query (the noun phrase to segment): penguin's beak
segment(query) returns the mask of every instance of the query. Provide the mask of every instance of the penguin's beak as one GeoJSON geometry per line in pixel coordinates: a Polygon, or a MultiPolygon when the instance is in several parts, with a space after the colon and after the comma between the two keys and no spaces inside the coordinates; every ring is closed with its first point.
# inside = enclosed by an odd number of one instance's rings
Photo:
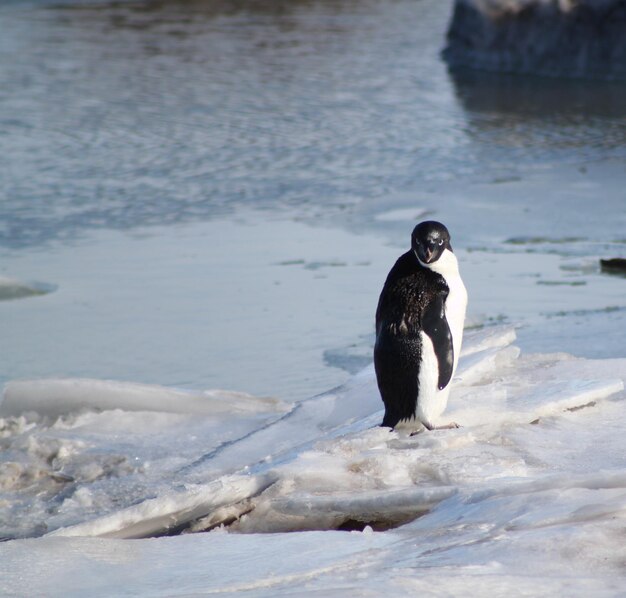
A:
{"type": "Polygon", "coordinates": [[[420,244],[417,250],[417,255],[421,262],[428,264],[431,262],[433,255],[433,248],[428,245],[420,244]]]}

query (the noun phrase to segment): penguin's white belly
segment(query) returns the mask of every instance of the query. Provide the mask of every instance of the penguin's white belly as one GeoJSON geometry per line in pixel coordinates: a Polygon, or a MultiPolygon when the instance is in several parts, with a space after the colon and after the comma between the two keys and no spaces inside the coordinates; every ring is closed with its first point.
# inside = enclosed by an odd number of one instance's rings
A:
{"type": "Polygon", "coordinates": [[[438,362],[431,339],[424,332],[420,332],[420,337],[422,344],[422,353],[419,373],[418,378],[419,388],[417,402],[416,416],[419,421],[432,427],[436,425],[435,421],[442,414],[446,407],[450,390],[450,383],[440,391],[438,385],[439,370],[438,362]]]}
{"type": "MultiPolygon", "coordinates": [[[[450,392],[451,382],[443,389],[439,391],[438,384],[439,368],[432,341],[425,333],[421,332],[420,336],[422,343],[422,356],[418,378],[419,386],[416,414],[418,420],[430,426],[436,426],[436,421],[445,410],[450,392]]],[[[446,319],[450,328],[453,342],[453,377],[457,366],[462,343],[464,323],[467,304],[467,293],[465,287],[456,267],[456,259],[453,258],[454,268],[442,273],[449,288],[449,293],[445,306],[446,319]]]]}
{"type": "Polygon", "coordinates": [[[461,349],[463,336],[464,323],[467,304],[467,292],[461,278],[458,274],[446,277],[446,282],[450,290],[445,306],[446,319],[451,331],[453,342],[454,361],[453,362],[453,376],[457,365],[461,349]]]}

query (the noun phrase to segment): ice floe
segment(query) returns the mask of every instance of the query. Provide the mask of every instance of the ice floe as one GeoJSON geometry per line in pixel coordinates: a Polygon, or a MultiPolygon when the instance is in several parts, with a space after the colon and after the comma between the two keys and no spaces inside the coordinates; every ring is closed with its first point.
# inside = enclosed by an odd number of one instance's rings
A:
{"type": "MultiPolygon", "coordinates": [[[[186,550],[188,562],[194,562],[196,550],[247,555],[251,568],[242,573],[240,564],[207,556],[207,569],[220,572],[207,581],[203,566],[180,585],[192,592],[199,582],[205,591],[289,592],[306,581],[307,589],[341,595],[390,587],[392,592],[438,588],[433,595],[452,595],[469,583],[477,595],[520,588],[536,596],[560,593],[610,595],[624,581],[626,496],[626,453],[624,399],[626,359],[588,360],[565,354],[519,354],[510,326],[468,331],[446,417],[456,420],[462,428],[409,435],[379,427],[383,410],[370,366],[341,387],[286,408],[249,397],[210,396],[122,383],[86,381],[17,382],[9,384],[0,410],[5,484],[0,492],[0,515],[6,535],[46,537],[0,544],[0,559],[14,564],[28,548],[87,552],[90,572],[99,569],[97,554],[114,554],[122,539],[177,535],[159,540],[161,558],[176,559],[175,550],[186,550]],[[233,399],[233,412],[209,405],[233,399]],[[65,388],[73,400],[61,400],[65,388]],[[57,414],[47,403],[59,403],[57,414]],[[206,399],[204,412],[196,405],[206,399]]],[[[150,560],[154,543],[136,559],[153,568],[150,560]]],[[[102,592],[112,591],[113,585],[103,581],[102,592]]],[[[117,569],[124,575],[125,558],[117,569]]]]}
{"type": "Polygon", "coordinates": [[[0,416],[20,415],[29,411],[45,416],[56,416],[86,409],[102,411],[116,409],[127,411],[150,411],[168,413],[180,413],[204,415],[288,410],[287,406],[280,401],[272,398],[258,398],[246,393],[216,390],[195,393],[183,390],[166,388],[161,386],[117,381],[73,378],[66,379],[17,380],[9,382],[5,387],[0,404],[0,416]]]}
{"type": "MultiPolygon", "coordinates": [[[[493,478],[527,479],[531,472],[523,451],[509,446],[520,428],[542,429],[556,418],[580,418],[598,410],[600,402],[621,392],[626,371],[626,360],[592,361],[561,354],[522,356],[514,344],[514,330],[503,326],[468,333],[446,418],[458,421],[462,429],[410,436],[380,428],[381,406],[371,367],[354,376],[347,385],[295,405],[290,411],[279,410],[241,426],[236,434],[222,436],[221,441],[201,445],[191,440],[192,449],[159,459],[144,446],[151,442],[178,448],[186,441],[180,429],[189,423],[183,414],[167,433],[169,415],[163,413],[158,436],[145,433],[156,424],[140,411],[130,425],[142,438],[144,458],[153,457],[151,474],[145,473],[145,463],[134,463],[120,445],[119,472],[96,475],[97,487],[90,490],[88,476],[66,496],[73,507],[54,534],[126,537],[158,535],[189,526],[197,530],[203,518],[208,529],[227,521],[233,531],[276,531],[337,528],[372,524],[377,530],[399,525],[431,510],[434,505],[472,485],[493,478]],[[111,487],[124,486],[132,479],[132,504],[124,506],[115,490],[117,509],[105,499],[98,517],[96,503],[106,497],[107,478],[111,487]],[[142,502],[136,488],[157,472],[166,483],[151,488],[142,502]],[[223,498],[225,479],[232,494],[231,500],[210,501],[216,483],[223,498]],[[74,495],[81,489],[92,495],[85,513],[74,495]]],[[[118,418],[133,417],[124,411],[124,388],[128,393],[127,410],[176,411],[188,409],[195,418],[206,417],[206,428],[213,431],[216,419],[222,428],[237,427],[231,422],[247,419],[233,396],[234,411],[227,416],[223,407],[230,399],[222,398],[217,409],[209,400],[204,413],[197,408],[203,397],[191,397],[180,391],[101,381],[49,381],[39,381],[8,384],[3,407],[13,414],[19,397],[26,408],[51,413],[46,403],[59,403],[67,413],[68,405],[61,400],[64,388],[74,397],[73,406],[86,406],[76,397],[89,395],[92,407],[113,407],[118,418]]],[[[69,475],[71,461],[54,458],[48,475],[57,480],[69,475]]],[[[56,451],[62,428],[77,428],[60,417],[38,440],[54,431],[56,451]]],[[[78,457],[88,444],[79,434],[63,450],[78,457]]],[[[259,402],[265,412],[268,404],[259,402]]]]}
{"type": "Polygon", "coordinates": [[[40,282],[27,282],[4,276],[0,276],[0,301],[17,299],[21,298],[46,294],[55,290],[56,286],[51,284],[40,282]]]}

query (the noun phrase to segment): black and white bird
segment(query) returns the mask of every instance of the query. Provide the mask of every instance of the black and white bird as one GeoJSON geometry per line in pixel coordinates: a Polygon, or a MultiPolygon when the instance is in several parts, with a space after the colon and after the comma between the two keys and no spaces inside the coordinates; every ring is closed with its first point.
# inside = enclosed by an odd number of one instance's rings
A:
{"type": "Polygon", "coordinates": [[[374,359],[377,382],[385,408],[385,413],[382,425],[393,428],[399,425],[421,429],[420,423],[429,430],[440,427],[457,427],[456,424],[439,425],[438,419],[445,410],[450,390],[450,383],[457,365],[461,347],[468,294],[459,273],[458,263],[450,244],[450,234],[443,224],[433,221],[426,221],[417,225],[411,234],[411,250],[400,256],[388,275],[380,296],[376,313],[376,336],[374,359]]]}

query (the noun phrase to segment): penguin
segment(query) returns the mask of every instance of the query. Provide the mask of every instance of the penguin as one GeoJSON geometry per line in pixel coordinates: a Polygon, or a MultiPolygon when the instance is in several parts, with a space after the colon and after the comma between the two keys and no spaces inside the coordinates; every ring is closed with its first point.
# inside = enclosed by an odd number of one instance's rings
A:
{"type": "Polygon", "coordinates": [[[424,221],[415,226],[411,236],[411,249],[399,257],[387,277],[380,295],[375,316],[376,336],[374,351],[374,363],[378,386],[385,408],[384,418],[381,425],[387,427],[413,427],[415,431],[423,426],[429,430],[440,428],[457,428],[458,424],[436,425],[446,407],[450,390],[450,383],[456,369],[461,348],[467,300],[467,292],[459,273],[458,262],[452,250],[449,231],[442,223],[434,221],[424,221]]]}

